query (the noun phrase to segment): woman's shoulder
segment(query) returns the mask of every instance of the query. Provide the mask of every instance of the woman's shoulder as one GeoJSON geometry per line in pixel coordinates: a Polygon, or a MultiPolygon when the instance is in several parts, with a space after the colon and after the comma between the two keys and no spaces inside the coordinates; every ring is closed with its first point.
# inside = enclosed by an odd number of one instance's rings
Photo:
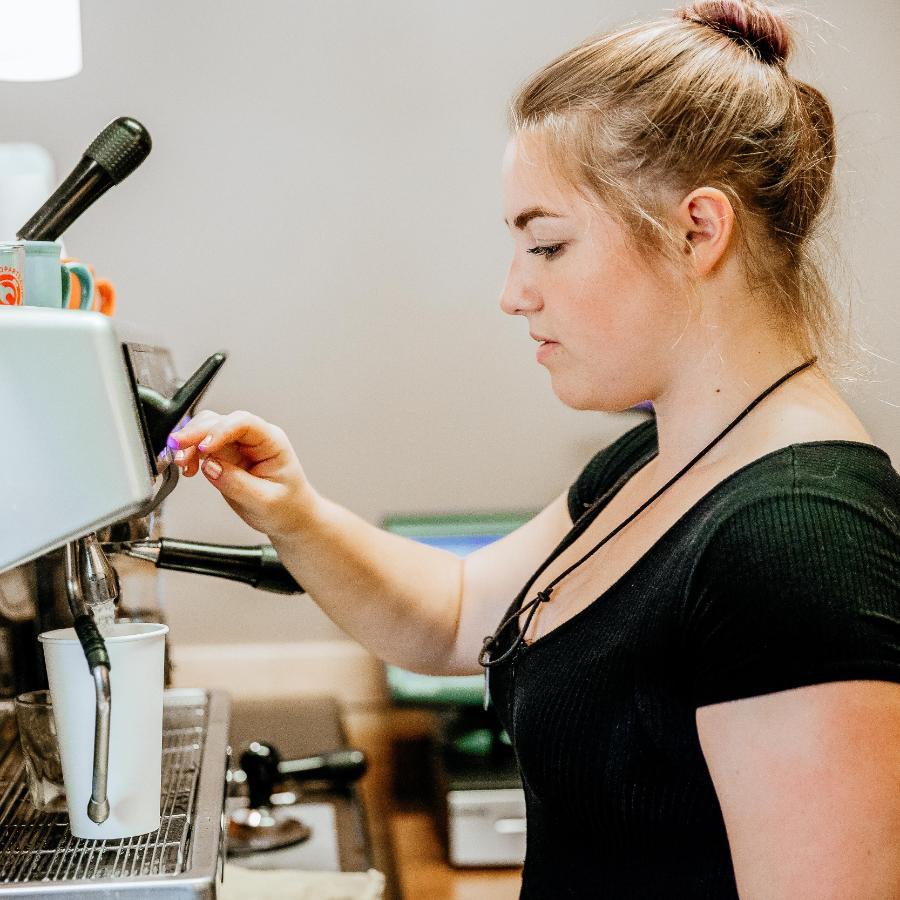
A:
{"type": "Polygon", "coordinates": [[[771,452],[737,471],[708,496],[695,546],[697,562],[728,571],[736,558],[754,557],[760,574],[777,584],[796,577],[803,567],[798,561],[818,560],[816,571],[831,578],[854,569],[872,568],[868,575],[882,577],[889,571],[891,581],[900,577],[900,475],[893,467],[888,453],[874,444],[842,439],[799,441],[771,452]]]}
{"type": "Polygon", "coordinates": [[[720,505],[747,514],[755,507],[780,507],[787,513],[793,508],[806,505],[842,506],[872,512],[893,522],[900,514],[900,475],[893,466],[889,454],[877,444],[853,440],[831,438],[794,442],[765,454],[737,470],[722,486],[728,489],[721,492],[720,505]]]}
{"type": "Polygon", "coordinates": [[[900,475],[893,465],[889,453],[875,443],[842,439],[826,439],[796,442],[788,446],[792,453],[792,469],[798,486],[818,490],[827,493],[831,490],[847,491],[874,490],[883,491],[900,500],[900,475]]]}
{"type": "Polygon", "coordinates": [[[698,684],[698,706],[828,681],[851,679],[900,679],[900,478],[885,451],[871,443],[834,439],[794,442],[744,469],[714,495],[685,557],[689,568],[683,612],[704,676],[698,684]]]}

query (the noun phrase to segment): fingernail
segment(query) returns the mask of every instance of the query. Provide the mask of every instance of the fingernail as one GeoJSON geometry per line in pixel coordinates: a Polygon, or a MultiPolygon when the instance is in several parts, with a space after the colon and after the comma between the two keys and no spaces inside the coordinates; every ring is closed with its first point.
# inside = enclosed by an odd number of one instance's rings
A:
{"type": "Polygon", "coordinates": [[[207,460],[204,464],[204,473],[210,478],[214,480],[220,476],[222,472],[222,467],[216,460],[207,460]]]}
{"type": "Polygon", "coordinates": [[[198,449],[203,450],[213,441],[212,435],[207,435],[203,439],[198,446],[198,449]]]}
{"type": "Polygon", "coordinates": [[[184,460],[186,454],[184,450],[178,450],[174,455],[174,460],[178,463],[184,460]]]}
{"type": "Polygon", "coordinates": [[[169,448],[175,450],[179,448],[179,440],[172,435],[170,435],[167,439],[166,443],[169,448]]]}

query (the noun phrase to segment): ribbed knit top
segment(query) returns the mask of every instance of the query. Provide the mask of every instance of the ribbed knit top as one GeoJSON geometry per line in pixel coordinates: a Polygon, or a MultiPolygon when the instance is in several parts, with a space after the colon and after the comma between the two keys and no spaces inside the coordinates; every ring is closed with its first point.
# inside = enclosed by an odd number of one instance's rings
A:
{"type": "MultiPolygon", "coordinates": [[[[590,605],[491,671],[491,698],[514,744],[526,795],[528,840],[521,898],[735,898],[737,893],[723,818],[698,738],[694,712],[700,706],[828,681],[858,679],[900,680],[900,478],[883,449],[863,443],[837,440],[793,444],[763,456],[728,476],[691,507],[620,579],[590,605]]],[[[582,532],[606,503],[587,509],[639,462],[657,453],[656,423],[653,418],[631,430],[595,456],[569,491],[569,508],[575,527],[550,557],[555,557],[582,532]]],[[[515,621],[502,635],[495,656],[510,646],[518,625],[515,621]]],[[[536,573],[510,607],[511,614],[529,595],[536,573]]]]}

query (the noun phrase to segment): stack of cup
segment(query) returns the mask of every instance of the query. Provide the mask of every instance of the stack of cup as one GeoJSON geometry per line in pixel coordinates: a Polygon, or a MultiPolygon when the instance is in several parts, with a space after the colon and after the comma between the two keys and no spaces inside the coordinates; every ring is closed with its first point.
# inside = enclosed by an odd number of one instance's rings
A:
{"type": "Polygon", "coordinates": [[[16,241],[0,243],[0,307],[23,305],[62,309],[68,308],[71,294],[73,279],[77,283],[80,296],[79,309],[90,310],[95,302],[95,282],[89,267],[77,261],[61,261],[61,245],[51,241],[16,241]]]}

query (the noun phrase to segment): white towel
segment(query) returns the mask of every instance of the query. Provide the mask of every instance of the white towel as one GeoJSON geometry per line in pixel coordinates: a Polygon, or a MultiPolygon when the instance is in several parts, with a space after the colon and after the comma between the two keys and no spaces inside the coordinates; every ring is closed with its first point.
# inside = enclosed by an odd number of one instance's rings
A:
{"type": "Polygon", "coordinates": [[[380,900],[383,896],[385,883],[384,874],[372,868],[366,872],[312,872],[296,870],[249,870],[228,862],[225,867],[224,882],[219,888],[218,895],[221,900],[380,900]]]}

